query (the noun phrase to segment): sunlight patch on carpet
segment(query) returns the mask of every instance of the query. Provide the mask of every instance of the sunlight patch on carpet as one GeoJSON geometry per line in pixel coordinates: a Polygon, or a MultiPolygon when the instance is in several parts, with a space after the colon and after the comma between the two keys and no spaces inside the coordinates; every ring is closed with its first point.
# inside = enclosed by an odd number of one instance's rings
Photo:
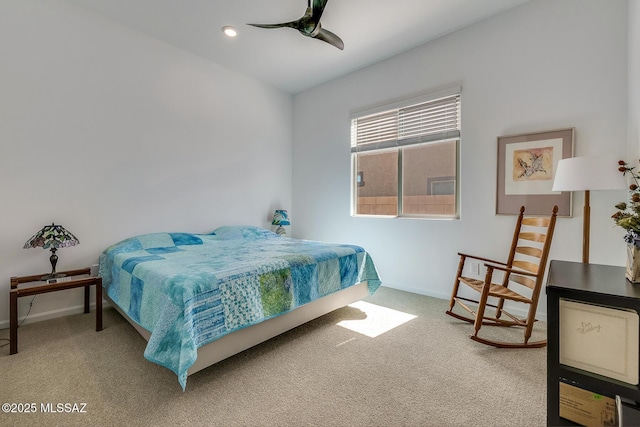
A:
{"type": "Polygon", "coordinates": [[[365,319],[349,320],[340,321],[337,325],[372,338],[374,338],[399,326],[417,317],[417,316],[362,301],[358,301],[349,305],[349,306],[360,310],[366,314],[365,319]]]}

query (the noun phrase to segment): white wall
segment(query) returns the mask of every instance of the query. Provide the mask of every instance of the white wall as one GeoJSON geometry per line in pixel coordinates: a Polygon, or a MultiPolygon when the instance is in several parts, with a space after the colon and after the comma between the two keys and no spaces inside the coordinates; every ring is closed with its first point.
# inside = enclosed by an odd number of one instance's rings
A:
{"type": "MultiPolygon", "coordinates": [[[[534,1],[477,24],[316,88],[294,96],[294,143],[293,196],[297,237],[360,244],[370,251],[383,279],[383,285],[448,299],[460,251],[504,259],[516,217],[495,215],[497,136],[574,127],[576,131],[575,156],[607,153],[627,157],[627,2],[604,2],[597,0],[566,0],[561,2],[534,1]],[[457,82],[462,81],[461,219],[453,221],[364,218],[350,218],[349,112],[354,110],[457,82]]],[[[591,196],[591,263],[625,265],[623,230],[614,228],[610,216],[614,211],[613,205],[625,197],[624,190],[612,192],[593,192],[591,196]]],[[[559,218],[551,258],[580,262],[583,195],[575,194],[573,218],[559,218]]],[[[539,309],[544,316],[547,300],[543,297],[539,309]]]]}
{"type": "Polygon", "coordinates": [[[629,6],[628,21],[629,25],[628,50],[628,86],[629,106],[628,121],[630,156],[630,159],[637,161],[640,156],[640,1],[636,0],[629,0],[629,6]]]}
{"type": "MultiPolygon", "coordinates": [[[[162,231],[208,232],[224,224],[251,224],[269,227],[269,218],[275,208],[291,209],[292,127],[292,96],[156,40],[127,29],[59,0],[0,0],[0,198],[2,205],[0,251],[0,327],[7,326],[9,277],[50,271],[49,251],[21,249],[28,238],[45,225],[55,221],[74,233],[82,244],[59,250],[58,271],[95,264],[102,249],[130,235],[162,231]]],[[[80,307],[83,292],[67,291],[37,296],[29,319],[43,319],[43,313],[80,307]]],[[[20,316],[26,314],[29,297],[21,300],[20,316]]]]}

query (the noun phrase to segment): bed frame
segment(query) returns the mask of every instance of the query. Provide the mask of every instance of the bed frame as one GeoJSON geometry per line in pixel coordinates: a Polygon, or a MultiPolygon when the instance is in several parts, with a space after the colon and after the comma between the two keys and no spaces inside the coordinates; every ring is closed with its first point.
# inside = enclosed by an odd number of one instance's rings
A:
{"type": "MultiPolygon", "coordinates": [[[[258,324],[235,331],[199,348],[196,362],[188,369],[188,375],[193,374],[211,365],[254,346],[314,319],[344,306],[357,301],[369,295],[367,282],[362,282],[348,288],[333,293],[314,301],[310,302],[282,315],[264,321],[258,324]]],[[[104,291],[105,296],[121,315],[148,341],[150,337],[150,332],[143,328],[135,322],[114,303],[104,291]]]]}

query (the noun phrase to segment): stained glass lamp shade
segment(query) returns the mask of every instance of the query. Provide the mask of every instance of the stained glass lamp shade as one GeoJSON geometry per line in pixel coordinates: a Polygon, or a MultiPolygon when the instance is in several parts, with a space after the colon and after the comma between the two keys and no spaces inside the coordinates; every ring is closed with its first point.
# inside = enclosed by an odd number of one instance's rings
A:
{"type": "Polygon", "coordinates": [[[286,236],[286,229],[282,226],[290,225],[290,221],[286,210],[275,210],[273,218],[272,225],[279,225],[275,232],[281,236],[286,236]]]}
{"type": "Polygon", "coordinates": [[[58,248],[79,245],[79,241],[75,236],[60,225],[56,225],[53,223],[44,227],[28,240],[24,245],[24,249],[41,247],[44,249],[50,249],[51,253],[50,259],[52,270],[50,274],[42,277],[41,280],[47,280],[53,278],[63,277],[65,274],[57,273],[55,269],[58,259],[56,252],[58,248]]]}

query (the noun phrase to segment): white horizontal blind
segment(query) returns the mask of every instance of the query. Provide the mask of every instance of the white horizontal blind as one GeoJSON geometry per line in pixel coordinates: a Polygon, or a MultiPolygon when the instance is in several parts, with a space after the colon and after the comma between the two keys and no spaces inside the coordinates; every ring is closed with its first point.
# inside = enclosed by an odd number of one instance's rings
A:
{"type": "Polygon", "coordinates": [[[398,110],[392,110],[356,119],[353,120],[356,122],[356,131],[357,145],[369,144],[390,141],[397,141],[398,137],[398,122],[399,124],[398,110]]]}
{"type": "Polygon", "coordinates": [[[393,109],[365,116],[352,118],[351,147],[351,152],[358,152],[436,141],[460,137],[460,92],[402,108],[393,109]]]}

